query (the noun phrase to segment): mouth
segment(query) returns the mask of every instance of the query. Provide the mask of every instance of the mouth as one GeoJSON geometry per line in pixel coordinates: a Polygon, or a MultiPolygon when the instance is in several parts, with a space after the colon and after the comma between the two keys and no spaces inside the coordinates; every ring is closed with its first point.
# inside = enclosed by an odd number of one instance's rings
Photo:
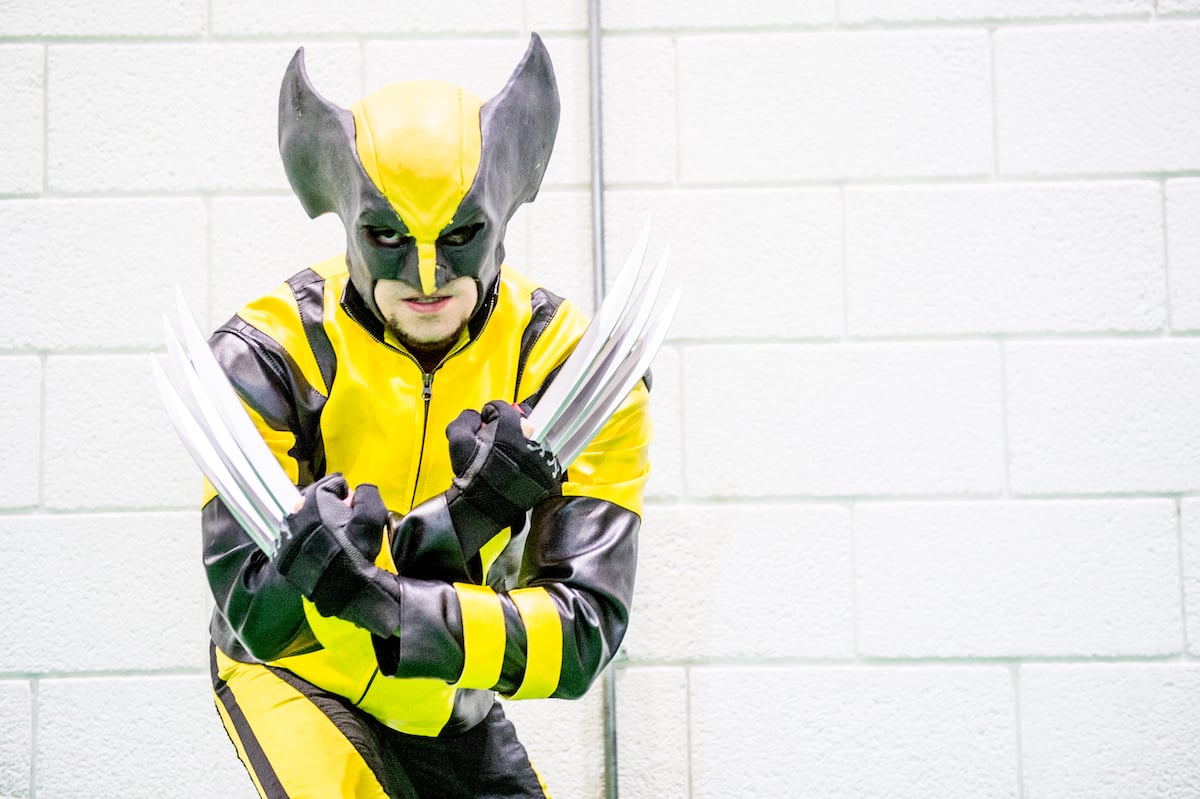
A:
{"type": "Polygon", "coordinates": [[[449,302],[451,298],[447,296],[438,296],[416,296],[407,298],[403,301],[406,306],[420,313],[431,313],[440,310],[449,302]]]}

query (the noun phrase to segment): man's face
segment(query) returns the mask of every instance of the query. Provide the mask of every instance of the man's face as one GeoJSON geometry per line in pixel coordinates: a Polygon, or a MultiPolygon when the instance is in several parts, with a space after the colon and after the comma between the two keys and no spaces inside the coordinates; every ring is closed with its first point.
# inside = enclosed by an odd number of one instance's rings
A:
{"type": "Polygon", "coordinates": [[[443,354],[456,342],[476,307],[478,292],[475,280],[469,276],[451,280],[427,296],[418,288],[400,280],[377,280],[373,296],[389,328],[403,344],[416,354],[443,354]]]}

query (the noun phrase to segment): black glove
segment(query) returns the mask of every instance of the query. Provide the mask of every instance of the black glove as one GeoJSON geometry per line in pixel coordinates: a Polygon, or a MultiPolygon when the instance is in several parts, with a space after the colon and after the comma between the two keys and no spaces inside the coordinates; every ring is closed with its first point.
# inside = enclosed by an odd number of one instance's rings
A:
{"type": "Polygon", "coordinates": [[[464,410],[447,428],[451,466],[456,476],[446,497],[466,558],[472,557],[483,544],[503,528],[519,526],[526,512],[548,496],[559,491],[562,469],[554,455],[527,438],[521,430],[521,411],[506,402],[496,400],[485,405],[480,413],[464,410]]]}
{"type": "Polygon", "coordinates": [[[399,626],[399,584],[396,576],[373,565],[382,543],[383,530],[388,521],[388,512],[375,486],[367,484],[358,486],[350,507],[344,501],[349,493],[346,480],[335,472],[302,489],[304,504],[300,509],[286,517],[275,562],[279,572],[313,603],[322,615],[341,617],[383,637],[391,635],[399,626]]]}

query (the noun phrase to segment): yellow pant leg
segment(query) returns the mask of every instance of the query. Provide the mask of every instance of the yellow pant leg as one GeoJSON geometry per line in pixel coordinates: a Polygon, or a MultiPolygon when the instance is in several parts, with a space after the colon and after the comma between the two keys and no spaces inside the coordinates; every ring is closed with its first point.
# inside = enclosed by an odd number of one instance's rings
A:
{"type": "Polygon", "coordinates": [[[359,799],[396,799],[410,793],[411,789],[393,785],[390,795],[366,759],[374,761],[375,769],[383,770],[382,759],[372,733],[346,712],[327,714],[326,709],[339,710],[326,695],[297,679],[287,680],[263,665],[235,662],[213,647],[213,679],[216,704],[226,728],[260,795],[266,799],[331,799],[338,796],[359,799]]]}

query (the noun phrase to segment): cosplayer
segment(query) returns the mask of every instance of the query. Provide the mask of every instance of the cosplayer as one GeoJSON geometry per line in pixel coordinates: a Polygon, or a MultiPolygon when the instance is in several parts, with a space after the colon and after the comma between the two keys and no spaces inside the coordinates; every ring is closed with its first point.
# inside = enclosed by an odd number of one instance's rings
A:
{"type": "Polygon", "coordinates": [[[310,216],[334,211],[346,226],[347,253],[297,273],[274,292],[246,306],[212,336],[210,346],[275,457],[301,492],[303,504],[286,518],[274,558],[253,544],[221,497],[211,494],[203,507],[204,563],[216,603],[212,624],[212,676],[219,715],[262,797],[542,797],[548,795],[496,699],[582,696],[616,651],[625,631],[631,600],[650,428],[646,385],[639,383],[586,449],[566,467],[526,437],[522,420],[588,326],[581,311],[504,264],[504,232],[512,213],[537,194],[558,127],[558,97],[549,55],[536,35],[504,89],[487,103],[459,88],[429,81],[386,86],[347,110],[325,101],[309,84],[300,50],[286,70],[280,95],[279,144],[290,183],[310,216]]]}

